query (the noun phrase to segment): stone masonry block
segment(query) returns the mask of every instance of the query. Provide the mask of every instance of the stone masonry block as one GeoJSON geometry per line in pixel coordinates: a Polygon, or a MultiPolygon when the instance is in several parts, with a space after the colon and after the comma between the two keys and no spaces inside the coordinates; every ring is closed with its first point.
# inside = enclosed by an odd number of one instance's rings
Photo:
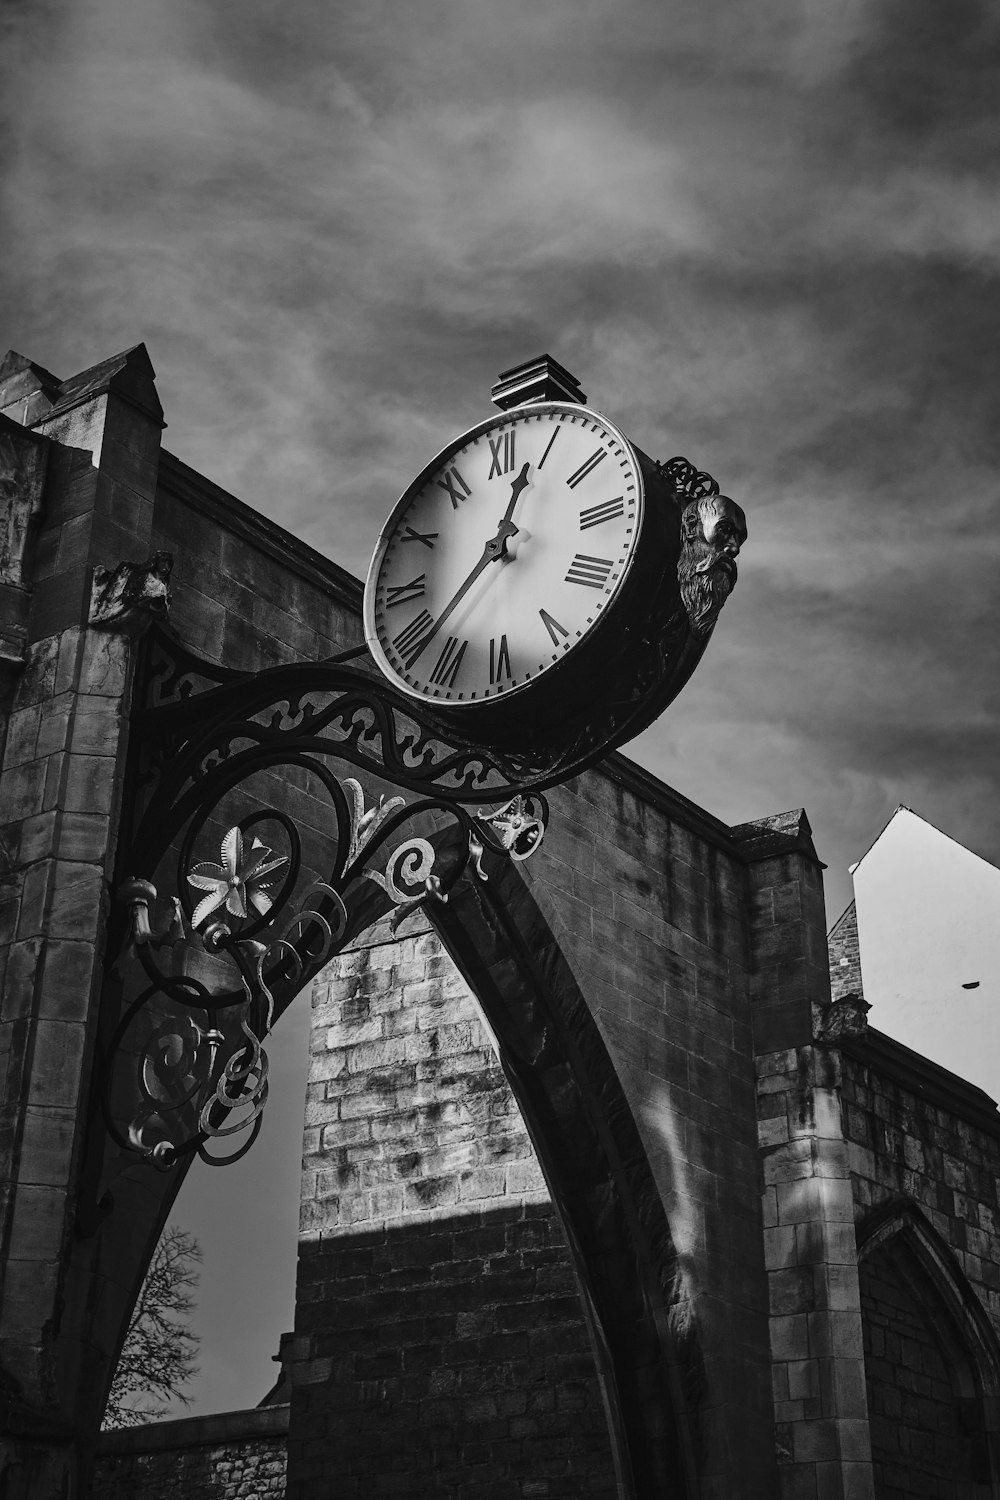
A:
{"type": "Polygon", "coordinates": [[[40,936],[45,932],[45,922],[50,884],[54,878],[55,861],[46,860],[30,867],[25,873],[22,887],[17,931],[19,939],[40,936]]]}
{"type": "Polygon", "coordinates": [[[816,1463],[824,1460],[832,1461],[840,1456],[839,1423],[829,1417],[813,1421],[803,1421],[792,1426],[792,1449],[795,1463],[816,1463]]]}
{"type": "Polygon", "coordinates": [[[59,637],[51,637],[29,644],[26,664],[20,674],[15,697],[15,710],[49,699],[57,689],[57,667],[60,651],[59,637]]]}
{"type": "MultiPolygon", "coordinates": [[[[39,1259],[7,1259],[3,1289],[3,1311],[5,1328],[9,1337],[24,1340],[38,1338],[39,1311],[54,1308],[58,1290],[59,1268],[57,1259],[54,1255],[49,1263],[39,1259]]],[[[42,1190],[46,1197],[52,1197],[51,1188],[42,1190]]],[[[55,1203],[53,1207],[58,1215],[59,1204],[55,1203]]]]}
{"type": "Polygon", "coordinates": [[[91,814],[107,814],[111,809],[115,790],[116,770],[115,760],[107,754],[89,755],[74,754],[68,757],[67,772],[62,804],[67,811],[91,814]]]}
{"type": "Polygon", "coordinates": [[[787,1114],[783,1112],[773,1117],[760,1119],[758,1123],[758,1138],[760,1146],[765,1149],[785,1144],[789,1139],[789,1127],[787,1114]]]}
{"type": "Polygon", "coordinates": [[[795,1226],[781,1226],[764,1230],[764,1242],[765,1264],[768,1270],[780,1269],[798,1264],[798,1251],[795,1226]]]}
{"type": "Polygon", "coordinates": [[[816,1304],[813,1270],[809,1267],[790,1267],[785,1269],[771,1271],[768,1278],[769,1286],[770,1308],[773,1315],[811,1312],[816,1304]]]}
{"type": "Polygon", "coordinates": [[[765,1184],[785,1184],[813,1176],[813,1147],[810,1138],[793,1140],[769,1150],[763,1155],[762,1163],[765,1184]]]}
{"type": "Polygon", "coordinates": [[[124,693],[128,677],[129,657],[129,642],[125,635],[88,630],[85,634],[81,667],[80,687],[83,692],[105,698],[120,698],[124,693]]]}
{"type": "Polygon", "coordinates": [[[36,702],[11,713],[8,723],[6,744],[4,748],[4,766],[9,769],[16,766],[22,766],[36,758],[36,748],[40,719],[40,706],[36,702]]]}
{"type": "Polygon", "coordinates": [[[770,1337],[772,1358],[777,1361],[800,1361],[810,1358],[809,1333],[809,1315],[802,1313],[773,1316],[770,1321],[770,1337]]]}
{"type": "Polygon", "coordinates": [[[71,1108],[61,1111],[51,1108],[39,1109],[29,1107],[25,1113],[23,1134],[20,1152],[20,1181],[27,1184],[61,1186],[69,1180],[70,1168],[76,1135],[76,1118],[71,1108]]]}
{"type": "Polygon", "coordinates": [[[78,1101],[81,1084],[85,1046],[85,1028],[75,1023],[41,1019],[36,1024],[34,1054],[31,1081],[30,1101],[33,1106],[51,1105],[57,1108],[73,1108],[78,1101]]]}
{"type": "Polygon", "coordinates": [[[71,719],[71,703],[69,694],[64,694],[42,706],[44,710],[40,718],[37,742],[37,753],[39,757],[60,753],[66,749],[71,719]]]}
{"type": "Polygon", "coordinates": [[[45,955],[44,982],[40,996],[40,1015],[48,1019],[83,1022],[88,1018],[95,963],[95,944],[81,940],[73,941],[52,939],[48,942],[45,955]]]}
{"type": "Polygon", "coordinates": [[[21,1184],[15,1201],[9,1251],[10,1261],[34,1261],[53,1265],[57,1263],[65,1230],[66,1192],[52,1185],[21,1184]]]}
{"type": "Polygon", "coordinates": [[[54,865],[46,927],[51,938],[93,940],[98,928],[103,890],[103,878],[101,869],[94,865],[56,861],[54,865]]]}
{"type": "Polygon", "coordinates": [[[2,816],[5,822],[11,823],[28,818],[42,810],[46,778],[47,760],[37,759],[10,767],[3,774],[0,790],[2,794],[2,816]]]}
{"type": "Polygon", "coordinates": [[[122,726],[120,700],[92,695],[80,699],[78,710],[73,724],[72,749],[75,755],[113,756],[117,754],[122,726]]]}
{"type": "Polygon", "coordinates": [[[12,944],[9,952],[3,991],[0,995],[0,1017],[5,1021],[30,1016],[32,1008],[36,977],[44,945],[44,939],[38,936],[12,944]]]}

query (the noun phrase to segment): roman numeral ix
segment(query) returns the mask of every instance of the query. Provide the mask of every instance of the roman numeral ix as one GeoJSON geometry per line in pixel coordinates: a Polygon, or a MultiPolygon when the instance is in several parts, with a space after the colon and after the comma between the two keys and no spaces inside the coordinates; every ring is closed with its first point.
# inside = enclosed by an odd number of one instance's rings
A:
{"type": "Polygon", "coordinates": [[[448,492],[452,502],[453,508],[457,510],[461,501],[469,495],[471,491],[457,469],[453,466],[450,470],[446,470],[442,478],[436,480],[437,485],[448,492]]]}
{"type": "Polygon", "coordinates": [[[567,480],[568,487],[572,488],[576,486],[594,470],[599,463],[607,457],[607,451],[603,448],[598,448],[567,480]]]}
{"type": "Polygon", "coordinates": [[[625,507],[624,497],[620,497],[583,509],[580,514],[580,529],[585,530],[623,516],[625,507]]]}
{"type": "Polygon", "coordinates": [[[510,429],[494,439],[488,438],[492,459],[492,463],[488,479],[507,473],[514,467],[515,459],[515,429],[510,429]]]}
{"type": "Polygon", "coordinates": [[[425,573],[413,580],[397,586],[387,585],[387,593],[386,608],[399,604],[408,602],[422,596],[425,592],[425,573]]]}
{"type": "Polygon", "coordinates": [[[449,636],[441,652],[430,677],[430,683],[452,689],[469,642],[465,641],[459,646],[456,638],[449,636]]]}
{"type": "Polygon", "coordinates": [[[565,581],[602,589],[606,583],[613,566],[613,561],[581,554],[577,554],[569,568],[565,581]]]}

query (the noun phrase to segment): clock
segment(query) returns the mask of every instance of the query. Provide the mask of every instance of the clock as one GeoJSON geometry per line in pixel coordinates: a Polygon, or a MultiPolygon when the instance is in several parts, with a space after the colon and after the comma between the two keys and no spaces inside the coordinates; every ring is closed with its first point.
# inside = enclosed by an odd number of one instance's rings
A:
{"type": "Polygon", "coordinates": [[[518,718],[551,719],[577,698],[609,653],[597,648],[619,636],[648,549],[645,471],[650,465],[608,419],[578,403],[547,401],[519,406],[486,420],[449,444],[413,481],[392,512],[378,539],[365,586],[364,617],[366,640],[379,668],[404,694],[444,713],[452,724],[518,718]]]}

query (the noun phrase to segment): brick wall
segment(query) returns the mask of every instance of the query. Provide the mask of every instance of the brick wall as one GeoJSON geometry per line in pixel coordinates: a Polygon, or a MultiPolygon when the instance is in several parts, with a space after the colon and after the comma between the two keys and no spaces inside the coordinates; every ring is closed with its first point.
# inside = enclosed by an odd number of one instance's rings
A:
{"type": "Polygon", "coordinates": [[[328,1494],[330,1464],[336,1467],[338,1497],[425,1493],[465,1500],[527,1496],[612,1496],[617,1493],[596,1370],[567,1246],[517,1108],[472,998],[435,936],[426,930],[393,942],[384,931],[327,971],[316,988],[307,1117],[296,1335],[292,1348],[293,1413],[288,1500],[318,1500],[328,1494]]]}
{"type": "Polygon", "coordinates": [[[858,1239],[866,1382],[877,1500],[924,1495],[963,1500],[994,1493],[990,1481],[999,1479],[996,1396],[1000,1381],[1000,1236],[997,1232],[1000,1179],[1000,1123],[994,1103],[983,1092],[875,1031],[842,1043],[842,1109],[858,1239]]]}
{"type": "Polygon", "coordinates": [[[915,1203],[952,1254],[995,1329],[1000,1333],[1000,1205],[1000,1119],[989,1096],[877,1033],[869,1032],[866,1039],[845,1052],[842,1091],[844,1123],[857,1221],[862,1224],[872,1209],[904,1199],[915,1203]]]}
{"type": "Polygon", "coordinates": [[[914,1288],[907,1284],[890,1249],[883,1247],[861,1261],[860,1272],[867,1386],[875,1488],[878,1500],[913,1500],[921,1495],[937,1500],[973,1500],[976,1470],[982,1459],[974,1422],[968,1421],[970,1403],[964,1402],[953,1371],[914,1288]]]}
{"type": "Polygon", "coordinates": [[[288,1406],[273,1406],[208,1417],[178,1420],[104,1433],[90,1494],[97,1500],[283,1500],[285,1489],[288,1406]]]}
{"type": "Polygon", "coordinates": [[[835,924],[829,935],[829,946],[831,989],[831,999],[837,1000],[850,993],[863,997],[863,990],[857,920],[855,903],[852,902],[835,924]]]}

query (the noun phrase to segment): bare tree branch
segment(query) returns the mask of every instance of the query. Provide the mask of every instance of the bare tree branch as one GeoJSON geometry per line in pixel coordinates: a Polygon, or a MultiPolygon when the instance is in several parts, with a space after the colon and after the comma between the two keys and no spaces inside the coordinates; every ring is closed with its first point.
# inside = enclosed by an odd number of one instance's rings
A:
{"type": "Polygon", "coordinates": [[[102,1428],[106,1429],[136,1426],[164,1415],[171,1399],[179,1399],[185,1406],[191,1403],[182,1388],[197,1374],[196,1353],[199,1340],[186,1321],[196,1304],[192,1293],[197,1284],[201,1250],[194,1238],[174,1224],[165,1229],[151,1260],[139,1294],[112,1383],[102,1428]]]}

